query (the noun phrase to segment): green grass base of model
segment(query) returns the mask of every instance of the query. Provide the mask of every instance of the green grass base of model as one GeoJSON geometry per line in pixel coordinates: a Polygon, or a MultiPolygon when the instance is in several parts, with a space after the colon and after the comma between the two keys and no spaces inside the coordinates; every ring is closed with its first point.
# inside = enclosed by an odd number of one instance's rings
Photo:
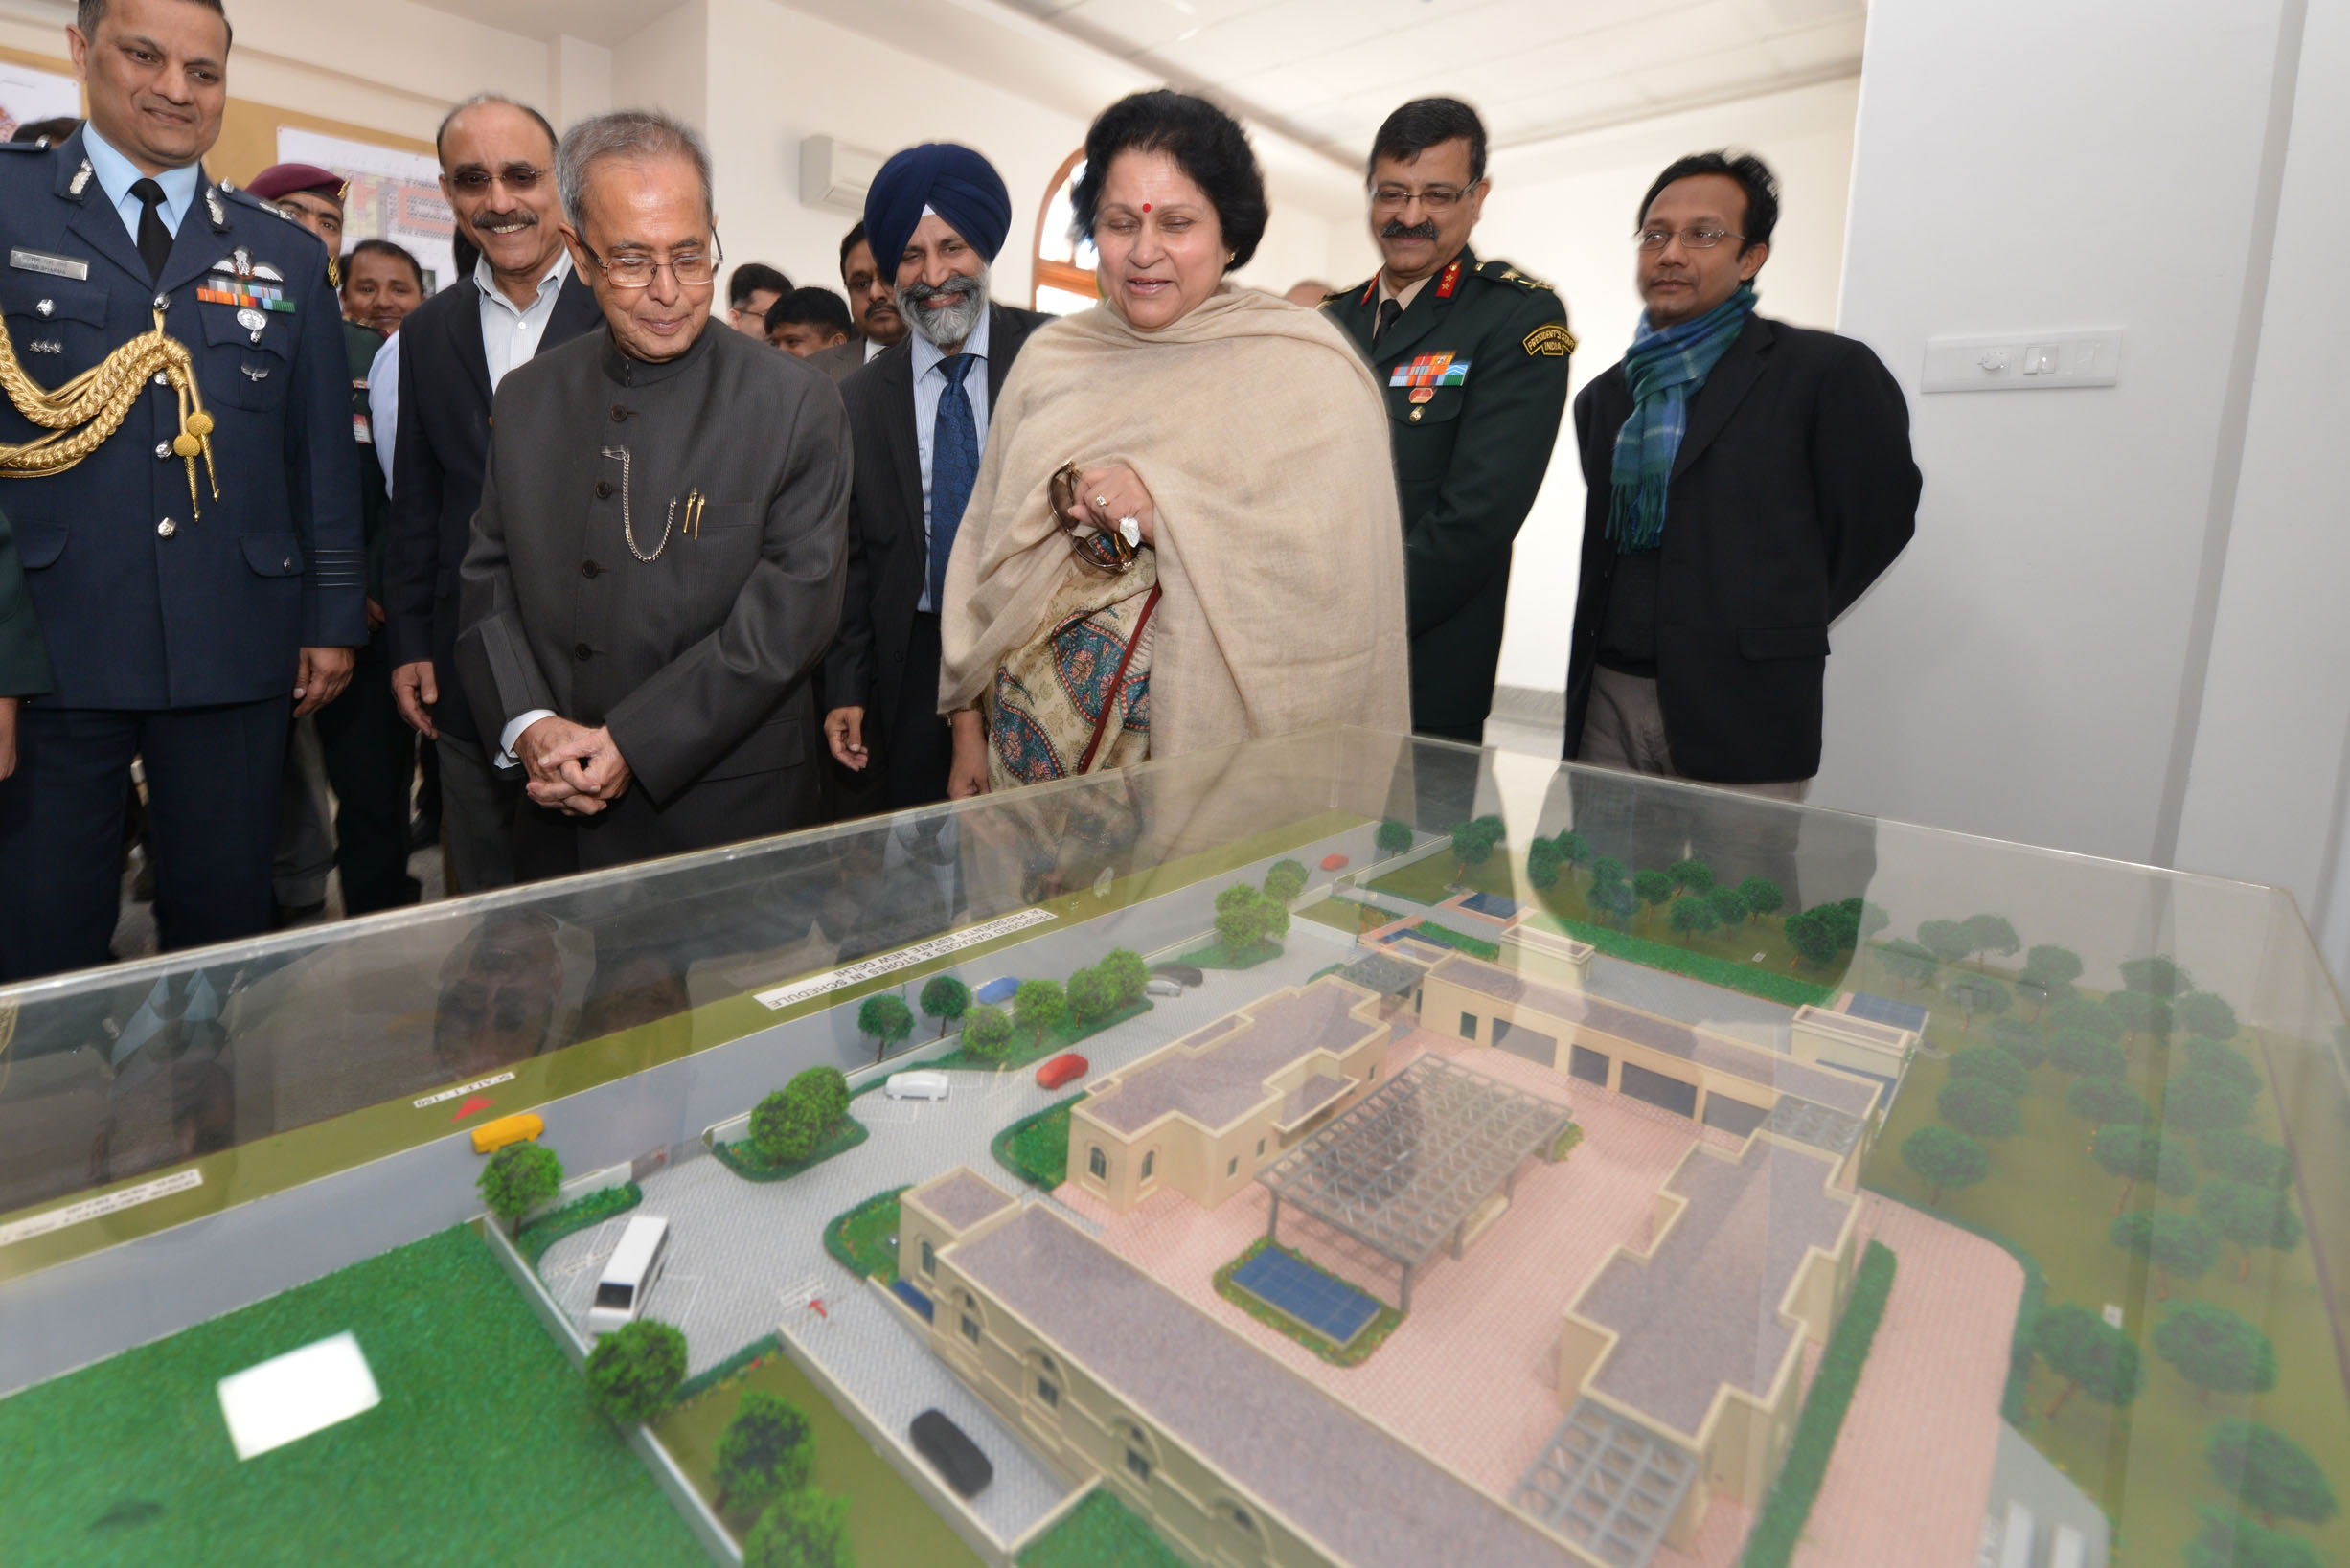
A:
{"type": "MultiPolygon", "coordinates": [[[[1232,1283],[1232,1276],[1260,1253],[1276,1244],[1261,1237],[1212,1277],[1217,1293],[1255,1319],[1312,1352],[1318,1358],[1335,1367],[1351,1367],[1366,1361],[1404,1321],[1404,1314],[1386,1305],[1343,1347],[1232,1283]]],[[[1279,1248],[1306,1267],[1329,1278],[1337,1279],[1289,1248],[1279,1248]]],[[[1359,1288],[1340,1279],[1350,1289],[1359,1288]]]]}
{"type": "Polygon", "coordinates": [[[728,1170],[749,1181],[772,1182],[789,1179],[860,1145],[869,1136],[867,1127],[851,1116],[805,1160],[770,1165],[763,1162],[756,1148],[747,1137],[740,1141],[713,1143],[713,1152],[728,1170]]]}
{"type": "Polygon", "coordinates": [[[1285,948],[1279,943],[1268,940],[1260,942],[1235,955],[1220,942],[1178,956],[1174,962],[1204,969],[1242,971],[1251,969],[1282,956],[1285,948]]]}
{"type": "Polygon", "coordinates": [[[0,1452],[11,1457],[0,1502],[0,1557],[28,1564],[527,1561],[536,1564],[707,1564],[706,1555],[615,1428],[590,1407],[586,1387],[471,1227],[458,1226],[0,1401],[0,1452]],[[380,1390],[381,1403],[337,1425],[240,1464],[230,1443],[215,1389],[219,1378],[343,1330],[353,1331],[380,1390]]]}
{"type": "Polygon", "coordinates": [[[871,1197],[827,1223],[823,1233],[823,1244],[835,1261],[857,1275],[874,1278],[885,1286],[894,1284],[898,1277],[896,1241],[900,1223],[900,1197],[908,1189],[901,1187],[871,1197]]]}
{"type": "Polygon", "coordinates": [[[996,1161],[1009,1171],[1033,1185],[1051,1192],[1066,1180],[1071,1111],[1085,1096],[1080,1093],[1005,1127],[992,1140],[991,1148],[996,1161]]]}
{"type": "Polygon", "coordinates": [[[1740,1568],[1782,1568],[1792,1560],[1804,1525],[1822,1484],[1845,1417],[1889,1297],[1897,1264],[1894,1254],[1880,1242],[1870,1242],[1805,1399],[1791,1446],[1769,1494],[1748,1536],[1740,1568]]]}
{"type": "MultiPolygon", "coordinates": [[[[755,1388],[788,1400],[808,1416],[812,1428],[814,1463],[809,1486],[848,1501],[850,1536],[859,1567],[978,1568],[980,1559],[795,1363],[769,1339],[761,1352],[718,1383],[673,1404],[653,1424],[654,1433],[704,1499],[717,1506],[717,1446],[744,1392],[755,1388]]],[[[616,1563],[629,1560],[617,1550],[601,1560],[616,1563]]]]}
{"type": "Polygon", "coordinates": [[[1172,1549],[1148,1524],[1104,1487],[1097,1486],[1080,1504],[1018,1555],[1018,1568],[1188,1568],[1187,1560],[1172,1549]]]}

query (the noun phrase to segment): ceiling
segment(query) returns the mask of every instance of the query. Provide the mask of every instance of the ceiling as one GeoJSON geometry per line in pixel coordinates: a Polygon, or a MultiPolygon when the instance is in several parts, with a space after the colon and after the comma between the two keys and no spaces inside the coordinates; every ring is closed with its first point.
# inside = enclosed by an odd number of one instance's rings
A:
{"type": "Polygon", "coordinates": [[[458,15],[482,25],[549,42],[564,34],[608,48],[646,27],[682,0],[418,0],[427,8],[458,15]]]}
{"type": "Polygon", "coordinates": [[[1866,0],[1003,0],[1053,26],[1167,80],[1213,89],[1232,105],[1350,165],[1359,165],[1382,118],[1403,101],[1438,92],[1462,97],[1479,107],[1496,148],[1852,74],[1859,70],[1866,0]]]}

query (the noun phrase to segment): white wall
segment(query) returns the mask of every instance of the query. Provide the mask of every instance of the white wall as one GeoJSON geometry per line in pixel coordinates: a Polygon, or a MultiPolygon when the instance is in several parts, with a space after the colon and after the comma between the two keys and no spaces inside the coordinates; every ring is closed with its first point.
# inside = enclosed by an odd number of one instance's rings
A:
{"type": "MultiPolygon", "coordinates": [[[[1732,146],[1758,151],[1782,179],[1784,211],[1759,284],[1765,312],[1804,326],[1834,326],[1841,263],[1859,80],[1845,80],[1504,151],[1491,163],[1494,186],[1474,241],[1481,256],[1500,256],[1560,288],[1580,344],[1571,364],[1574,392],[1619,360],[1631,343],[1640,311],[1631,239],[1641,197],[1659,170],[1684,153],[1732,146]]],[[[1498,679],[1504,684],[1559,692],[1565,682],[1586,496],[1570,416],[1561,432],[1548,478],[1517,545],[1498,679]]]]}
{"type": "Polygon", "coordinates": [[[1829,676],[1827,755],[1814,802],[2128,859],[2163,860],[2165,790],[2194,738],[2180,730],[2182,698],[2201,678],[2198,625],[2208,631],[2206,551],[2241,423],[2245,316],[2261,228],[2282,10],[2301,0],[1874,0],[1859,116],[1841,328],[1874,346],[1911,394],[1915,450],[1927,477],[1917,541],[1837,631],[1829,676]],[[2065,392],[1919,395],[1922,355],[1928,338],[2089,327],[2128,330],[2117,388],[2065,392]]]}

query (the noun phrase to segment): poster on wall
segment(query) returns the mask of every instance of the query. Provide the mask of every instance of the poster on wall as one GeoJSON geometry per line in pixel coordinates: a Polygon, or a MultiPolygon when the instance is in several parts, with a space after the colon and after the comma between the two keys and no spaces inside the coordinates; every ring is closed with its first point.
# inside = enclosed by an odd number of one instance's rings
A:
{"type": "Polygon", "coordinates": [[[11,137],[18,126],[53,118],[80,119],[81,113],[80,83],[72,77],[0,61],[0,141],[11,137]]]}
{"type": "Polygon", "coordinates": [[[312,164],[342,175],[349,183],[345,206],[345,251],[364,239],[380,238],[401,245],[415,255],[425,270],[428,293],[447,284],[453,278],[453,215],[438,185],[439,166],[433,157],[293,127],[281,127],[278,134],[278,160],[312,164]]]}

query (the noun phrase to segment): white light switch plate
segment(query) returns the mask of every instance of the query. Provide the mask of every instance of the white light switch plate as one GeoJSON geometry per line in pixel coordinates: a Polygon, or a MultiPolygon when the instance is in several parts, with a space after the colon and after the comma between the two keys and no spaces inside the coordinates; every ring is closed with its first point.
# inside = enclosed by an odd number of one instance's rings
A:
{"type": "Polygon", "coordinates": [[[1928,341],[1921,389],[1926,393],[2113,386],[2117,382],[2123,332],[2116,329],[2098,331],[2059,331],[1979,338],[1937,338],[1928,341]]]}

